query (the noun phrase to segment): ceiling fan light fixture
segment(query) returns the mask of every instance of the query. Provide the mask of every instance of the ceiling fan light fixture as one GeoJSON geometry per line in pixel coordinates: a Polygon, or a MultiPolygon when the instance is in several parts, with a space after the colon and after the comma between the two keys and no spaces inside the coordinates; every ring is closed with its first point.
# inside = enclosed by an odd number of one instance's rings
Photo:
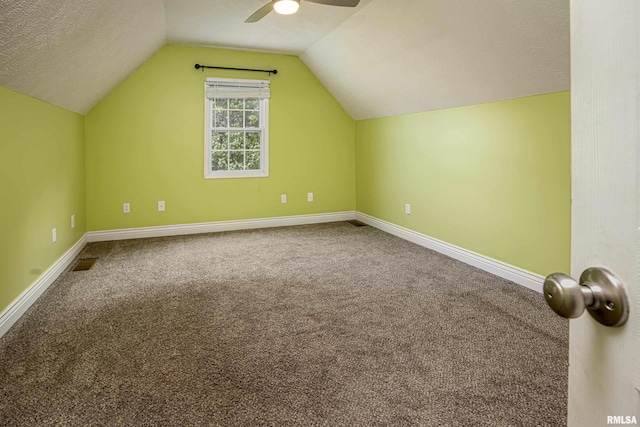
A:
{"type": "Polygon", "coordinates": [[[299,0],[278,0],[273,3],[273,8],[275,12],[283,15],[288,15],[293,14],[297,12],[299,8],[299,0]]]}

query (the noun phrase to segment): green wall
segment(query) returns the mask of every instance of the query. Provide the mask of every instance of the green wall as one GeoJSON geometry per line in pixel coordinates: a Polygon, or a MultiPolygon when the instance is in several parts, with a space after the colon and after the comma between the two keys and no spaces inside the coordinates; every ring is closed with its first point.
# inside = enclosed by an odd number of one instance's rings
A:
{"type": "Polygon", "coordinates": [[[87,222],[89,230],[99,230],[342,211],[355,209],[355,123],[299,59],[295,56],[170,45],[164,47],[96,106],[85,118],[87,181],[87,222]],[[257,79],[269,78],[267,74],[216,70],[197,71],[193,68],[195,63],[243,68],[278,69],[278,74],[271,77],[269,152],[269,178],[204,179],[204,79],[208,76],[257,79]],[[166,212],[157,212],[157,200],[166,200],[166,212]],[[123,202],[131,202],[131,214],[122,214],[123,202]],[[310,203],[305,200],[308,192],[314,192],[315,201],[310,203]],[[280,194],[288,194],[288,204],[280,204],[280,194]]]}
{"type": "Polygon", "coordinates": [[[85,216],[83,116],[18,93],[0,86],[0,200],[4,201],[0,214],[0,313],[28,287],[85,233],[85,216]],[[51,229],[57,227],[57,242],[52,244],[51,229]],[[76,227],[71,229],[70,218],[73,213],[76,218],[76,227]]]}
{"type": "Polygon", "coordinates": [[[570,253],[571,166],[570,159],[570,92],[562,92],[498,102],[356,122],[356,152],[357,210],[373,216],[481,254],[542,275],[557,271],[569,271],[570,253]],[[411,215],[405,215],[405,203],[411,203],[411,215]]]}
{"type": "Polygon", "coordinates": [[[356,210],[539,274],[570,270],[570,94],[562,92],[486,104],[354,122],[296,56],[166,45],[103,100],[85,117],[0,87],[0,196],[6,205],[0,212],[0,310],[12,302],[87,231],[341,211],[356,210]],[[272,76],[270,110],[270,177],[204,180],[204,79],[208,76],[256,79],[267,75],[233,71],[195,71],[194,63],[251,68],[277,68],[280,74],[272,76]],[[167,212],[157,212],[157,200],[166,200],[167,212]],[[122,202],[131,202],[132,213],[122,214],[122,202]],[[58,229],[58,242],[51,244],[51,228],[58,229]],[[315,192],[315,202],[306,202],[306,192],[315,192]],[[70,229],[70,214],[76,214],[76,229],[70,229]],[[412,215],[404,214],[404,203],[411,203],[412,215]],[[281,193],[288,194],[288,204],[280,204],[281,193]]]}

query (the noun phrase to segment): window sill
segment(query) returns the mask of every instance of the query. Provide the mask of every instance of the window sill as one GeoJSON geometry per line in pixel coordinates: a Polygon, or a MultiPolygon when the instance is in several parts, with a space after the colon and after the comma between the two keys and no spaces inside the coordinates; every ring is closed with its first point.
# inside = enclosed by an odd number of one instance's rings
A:
{"type": "Polygon", "coordinates": [[[209,173],[204,176],[204,179],[217,179],[240,178],[264,178],[269,176],[268,172],[262,171],[250,171],[252,172],[244,171],[231,172],[216,172],[209,173]]]}

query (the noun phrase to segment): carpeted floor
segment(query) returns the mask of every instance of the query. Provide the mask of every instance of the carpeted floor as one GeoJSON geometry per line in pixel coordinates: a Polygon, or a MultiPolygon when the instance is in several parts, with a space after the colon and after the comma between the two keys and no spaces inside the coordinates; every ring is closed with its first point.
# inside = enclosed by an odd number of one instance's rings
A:
{"type": "Polygon", "coordinates": [[[64,273],[0,342],[0,426],[92,425],[171,426],[239,425],[362,426],[405,425],[438,426],[534,426],[566,424],[568,323],[548,309],[541,295],[467,265],[371,228],[335,223],[321,225],[89,244],[80,257],[100,257],[91,271],[64,273]]]}

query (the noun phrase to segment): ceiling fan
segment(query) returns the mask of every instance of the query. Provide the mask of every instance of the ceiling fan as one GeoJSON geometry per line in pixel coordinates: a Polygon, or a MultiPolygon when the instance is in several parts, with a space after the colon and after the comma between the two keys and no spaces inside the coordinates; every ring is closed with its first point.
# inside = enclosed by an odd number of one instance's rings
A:
{"type": "MultiPolygon", "coordinates": [[[[287,15],[297,12],[299,6],[300,0],[273,0],[259,9],[253,14],[245,20],[245,23],[253,23],[260,20],[273,10],[277,13],[287,15]]],[[[304,0],[309,2],[333,6],[350,7],[354,7],[358,5],[360,0],[304,0]]]]}

